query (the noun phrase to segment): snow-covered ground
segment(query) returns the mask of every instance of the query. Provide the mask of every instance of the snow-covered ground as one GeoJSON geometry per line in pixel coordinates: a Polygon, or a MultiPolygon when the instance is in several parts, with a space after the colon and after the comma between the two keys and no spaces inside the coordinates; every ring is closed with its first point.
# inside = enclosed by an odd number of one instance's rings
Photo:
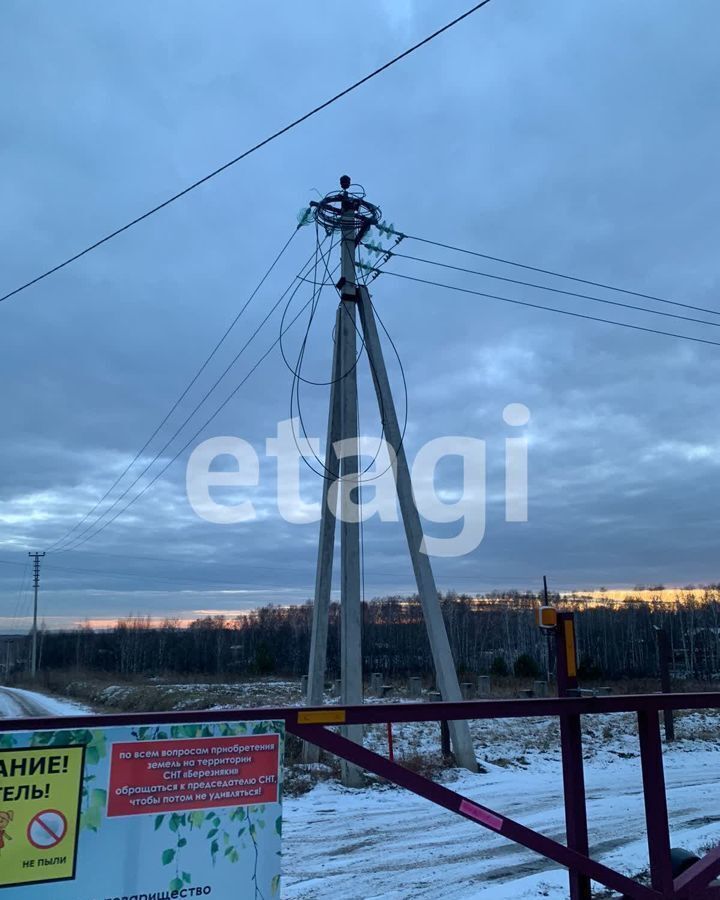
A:
{"type": "Polygon", "coordinates": [[[119,710],[150,709],[177,710],[188,709],[253,708],[261,706],[298,706],[302,701],[299,679],[285,680],[259,678],[247,681],[215,682],[184,682],[174,683],[155,678],[149,678],[142,683],[95,686],[86,682],[76,682],[70,685],[70,692],[89,697],[99,706],[119,710]]]}
{"type": "Polygon", "coordinates": [[[54,716],[77,715],[92,712],[89,708],[76,702],[52,697],[39,693],[16,688],[0,687],[0,718],[9,718],[33,716],[54,716]]]}
{"type": "MultiPolygon", "coordinates": [[[[377,786],[356,792],[327,781],[301,797],[285,799],[283,898],[290,900],[469,900],[528,900],[545,896],[557,900],[568,897],[565,870],[483,828],[400,789],[377,786]]],[[[536,719],[474,723],[476,743],[485,774],[475,775],[455,770],[443,781],[449,787],[564,843],[564,825],[560,757],[555,725],[536,719]]],[[[586,726],[586,776],[590,838],[593,856],[633,877],[648,868],[639,754],[632,716],[594,716],[586,726]]],[[[665,754],[667,791],[673,845],[699,852],[720,840],[720,807],[716,787],[720,770],[719,728],[716,716],[698,713],[681,717],[677,724],[679,739],[665,754]]],[[[437,744],[436,726],[407,725],[399,727],[400,753],[437,744]]],[[[381,740],[377,733],[369,739],[380,748],[381,740]]]]}

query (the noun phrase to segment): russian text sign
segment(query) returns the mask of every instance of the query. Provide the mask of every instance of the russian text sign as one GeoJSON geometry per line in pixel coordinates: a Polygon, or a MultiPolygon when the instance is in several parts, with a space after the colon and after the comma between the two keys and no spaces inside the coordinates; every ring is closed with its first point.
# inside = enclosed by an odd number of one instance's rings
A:
{"type": "Polygon", "coordinates": [[[140,746],[130,743],[114,743],[112,749],[108,816],[145,814],[150,810],[156,812],[171,812],[179,810],[208,809],[226,806],[230,803],[241,805],[277,802],[279,734],[270,734],[251,738],[207,738],[147,742],[140,746]]]}
{"type": "Polygon", "coordinates": [[[243,900],[247,897],[279,898],[280,882],[282,755],[285,725],[281,721],[190,724],[9,733],[0,735],[0,885],[3,900],[103,900],[118,897],[186,898],[214,895],[218,900],[243,900]]]}

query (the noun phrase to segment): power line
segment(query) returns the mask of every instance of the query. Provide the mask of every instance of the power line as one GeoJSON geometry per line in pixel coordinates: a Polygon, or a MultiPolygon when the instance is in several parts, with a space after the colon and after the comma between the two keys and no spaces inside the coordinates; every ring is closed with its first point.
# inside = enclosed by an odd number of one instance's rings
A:
{"type": "MultiPolygon", "coordinates": [[[[296,293],[302,283],[300,276],[296,276],[288,287],[281,295],[264,318],[224,370],[153,458],[104,512],[99,515],[76,537],[69,542],[77,546],[85,542],[81,539],[90,532],[109,514],[158,460],[188,424],[234,366],[270,318],[297,281],[296,289],[292,292],[291,297],[296,293]]],[[[301,276],[308,263],[301,268],[301,276]]],[[[62,546],[56,549],[67,549],[62,546]]]]}
{"type": "Polygon", "coordinates": [[[19,619],[20,606],[24,598],[26,589],[26,580],[29,584],[28,574],[29,576],[29,562],[25,563],[20,586],[16,600],[9,628],[12,630],[18,625],[19,619]]]}
{"type": "MultiPolygon", "coordinates": [[[[365,337],[353,320],[353,327],[360,341],[360,349],[348,371],[329,381],[320,381],[304,378],[301,373],[308,339],[319,300],[317,289],[317,277],[314,273],[312,284],[314,289],[313,302],[304,337],[300,348],[295,366],[291,365],[284,352],[282,338],[280,342],[280,348],[286,365],[293,377],[290,394],[290,419],[293,437],[303,462],[312,472],[324,479],[331,475],[325,464],[312,449],[303,417],[300,390],[301,383],[318,386],[326,386],[341,382],[356,368],[365,349],[365,337]],[[301,450],[298,438],[294,428],[295,408],[297,412],[304,439],[320,469],[316,469],[307,459],[301,450]]],[[[369,483],[382,477],[389,468],[381,472],[363,479],[362,477],[368,473],[377,459],[382,449],[385,426],[385,411],[380,400],[380,414],[382,429],[377,450],[368,464],[359,474],[360,479],[359,483],[369,483]]],[[[402,376],[405,396],[405,416],[401,438],[401,446],[404,439],[408,416],[407,399],[407,386],[401,359],[396,346],[388,334],[391,343],[399,364],[402,376]]],[[[326,261],[333,247],[326,255],[321,257],[327,276],[327,283],[332,283],[339,264],[330,272],[326,261]]],[[[362,269],[358,269],[358,274],[361,281],[367,288],[362,269]]],[[[374,378],[374,363],[369,359],[371,372],[374,378]]],[[[345,315],[350,315],[341,303],[340,308],[345,315]]],[[[320,283],[320,292],[326,282],[320,283]]],[[[387,330],[382,322],[381,324],[387,335],[387,330]]],[[[282,321],[287,313],[287,305],[282,321]]]]}
{"type": "Polygon", "coordinates": [[[512,266],[600,288],[662,303],[685,308],[714,315],[720,315],[720,311],[702,307],[632,290],[555,271],[463,248],[417,236],[402,234],[403,238],[416,241],[512,266]]]}
{"type": "Polygon", "coordinates": [[[283,135],[322,111],[433,40],[488,4],[491,0],[483,0],[471,8],[398,55],[303,115],[246,150],[237,156],[150,209],[90,245],[62,262],[1,297],[0,302],[8,299],[74,262],[102,245],[163,209],[283,135]]]}
{"type": "Polygon", "coordinates": [[[190,391],[224,343],[289,246],[296,234],[300,226],[293,230],[290,237],[276,256],[257,285],[216,344],[185,388],[175,401],[167,413],[129,463],[105,493],[85,515],[48,548],[48,552],[68,539],[98,508],[119,484],[139,459],[190,391]]]}
{"type": "Polygon", "coordinates": [[[452,285],[437,282],[383,269],[383,273],[395,277],[415,282],[499,301],[587,320],[618,326],[638,331],[670,337],[713,346],[720,346],[720,342],[702,338],[679,334],[604,318],[530,302],[487,293],[452,285]]]}
{"type": "Polygon", "coordinates": [[[533,282],[530,282],[458,266],[408,254],[400,253],[389,250],[385,253],[390,257],[405,259],[464,273],[480,276],[508,283],[591,301],[688,322],[715,327],[720,327],[720,321],[710,321],[635,305],[558,288],[533,282]]]}
{"type": "MultiPolygon", "coordinates": [[[[197,438],[225,407],[277,345],[281,338],[277,337],[246,375],[204,423],[151,480],[144,488],[110,519],[94,532],[83,539],[75,542],[75,546],[68,549],[75,549],[82,544],[95,537],[145,494],[164,473],[197,438]]],[[[312,302],[312,297],[298,312],[285,329],[285,333],[298,320],[308,305],[312,302]]]]}

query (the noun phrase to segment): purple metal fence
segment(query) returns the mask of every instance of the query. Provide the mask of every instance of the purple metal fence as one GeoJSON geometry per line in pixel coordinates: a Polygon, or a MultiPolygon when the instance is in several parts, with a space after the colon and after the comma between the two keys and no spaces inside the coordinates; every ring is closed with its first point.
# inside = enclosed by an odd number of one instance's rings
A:
{"type": "Polygon", "coordinates": [[[538,853],[569,869],[571,898],[590,898],[590,879],[634,900],[681,900],[720,899],[720,887],[709,883],[720,874],[720,847],[714,849],[677,878],[672,878],[668,813],[666,803],[659,712],[670,709],[720,709],[720,693],[691,693],[508,700],[488,700],[441,703],[382,704],[348,707],[246,709],[28,719],[0,720],[0,732],[29,730],[90,728],[117,725],[181,724],[185,722],[284,719],[287,731],[375,774],[538,853]],[[563,742],[563,768],[572,770],[563,779],[568,836],[567,846],[506,817],[503,813],[461,795],[343,737],[332,726],[346,725],[536,717],[559,717],[570,737],[563,742]],[[649,856],[650,885],[645,885],[591,858],[588,849],[580,729],[580,715],[633,712],[637,717],[649,856]]]}

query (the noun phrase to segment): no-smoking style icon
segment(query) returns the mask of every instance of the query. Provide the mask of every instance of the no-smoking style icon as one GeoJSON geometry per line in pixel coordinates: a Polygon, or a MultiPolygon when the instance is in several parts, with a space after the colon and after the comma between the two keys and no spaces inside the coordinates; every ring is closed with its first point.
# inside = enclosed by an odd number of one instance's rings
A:
{"type": "Polygon", "coordinates": [[[66,835],[68,828],[67,818],[60,811],[51,809],[39,812],[29,822],[27,830],[27,838],[32,846],[40,850],[52,849],[60,844],[66,835]]]}

